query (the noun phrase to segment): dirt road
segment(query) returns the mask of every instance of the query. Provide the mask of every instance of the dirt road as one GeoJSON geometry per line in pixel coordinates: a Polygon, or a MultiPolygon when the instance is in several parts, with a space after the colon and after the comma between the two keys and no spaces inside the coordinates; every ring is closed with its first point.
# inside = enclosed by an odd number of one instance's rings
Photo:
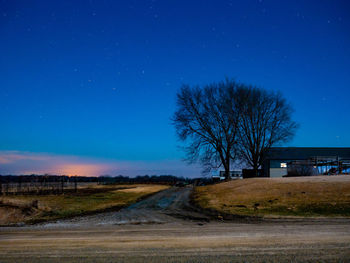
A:
{"type": "Polygon", "coordinates": [[[57,221],[50,223],[39,224],[30,228],[66,228],[88,226],[101,226],[116,225],[139,224],[161,224],[168,223],[181,222],[184,220],[182,219],[208,222],[209,218],[201,213],[197,212],[195,208],[190,205],[189,200],[189,196],[192,190],[192,187],[172,187],[172,188],[162,191],[128,207],[115,212],[111,212],[101,213],[89,216],[77,217],[70,219],[57,221]]]}
{"type": "Polygon", "coordinates": [[[188,197],[191,192],[191,188],[172,188],[155,195],[118,212],[112,212],[22,228],[0,228],[0,262],[239,262],[243,261],[248,262],[350,262],[350,223],[348,219],[289,222],[269,222],[249,223],[208,221],[208,217],[198,212],[194,211],[188,201],[188,197]]]}

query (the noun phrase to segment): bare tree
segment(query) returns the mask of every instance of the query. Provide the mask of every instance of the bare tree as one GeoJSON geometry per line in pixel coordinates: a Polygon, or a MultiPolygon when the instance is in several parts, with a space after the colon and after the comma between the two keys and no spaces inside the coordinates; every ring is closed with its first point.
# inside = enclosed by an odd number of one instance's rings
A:
{"type": "Polygon", "coordinates": [[[187,154],[187,159],[190,163],[200,160],[204,167],[204,172],[209,172],[211,168],[216,168],[223,166],[225,170],[225,177],[228,178],[230,173],[230,166],[236,157],[236,153],[235,149],[237,136],[239,113],[236,109],[236,102],[235,98],[237,89],[237,84],[233,81],[228,80],[208,85],[203,88],[195,87],[184,85],[177,95],[177,110],[174,115],[173,120],[178,135],[181,140],[186,143],[185,150],[187,154]]]}
{"type": "Polygon", "coordinates": [[[294,135],[297,127],[297,125],[291,118],[293,110],[281,93],[277,92],[269,91],[259,88],[240,84],[237,93],[237,100],[240,113],[239,122],[239,146],[240,158],[252,167],[255,171],[255,175],[258,176],[258,170],[264,160],[265,154],[273,145],[289,141],[294,135]]]}
{"type": "Polygon", "coordinates": [[[186,143],[185,149],[188,162],[194,162],[200,159],[207,173],[212,168],[225,167],[225,178],[229,177],[231,164],[238,158],[253,168],[256,176],[268,150],[274,145],[286,142],[294,136],[297,125],[291,118],[293,110],[284,97],[279,93],[235,82],[230,80],[208,85],[203,88],[184,85],[177,95],[177,110],[174,115],[173,120],[179,139],[186,143]]]}

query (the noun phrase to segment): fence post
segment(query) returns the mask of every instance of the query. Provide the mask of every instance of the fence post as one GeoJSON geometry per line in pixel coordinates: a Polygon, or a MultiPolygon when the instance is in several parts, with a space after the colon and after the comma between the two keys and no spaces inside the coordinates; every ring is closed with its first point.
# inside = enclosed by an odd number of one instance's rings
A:
{"type": "Polygon", "coordinates": [[[61,189],[63,195],[64,192],[64,176],[62,176],[61,179],[61,189]]]}
{"type": "Polygon", "coordinates": [[[8,196],[9,192],[9,178],[7,178],[6,183],[6,193],[8,196]]]}
{"type": "Polygon", "coordinates": [[[18,180],[17,193],[17,194],[21,194],[21,189],[22,191],[21,187],[22,189],[21,185],[22,187],[22,176],[19,176],[18,180]]]}
{"type": "Polygon", "coordinates": [[[75,176],[74,179],[74,188],[76,194],[77,191],[77,176],[75,176]]]}

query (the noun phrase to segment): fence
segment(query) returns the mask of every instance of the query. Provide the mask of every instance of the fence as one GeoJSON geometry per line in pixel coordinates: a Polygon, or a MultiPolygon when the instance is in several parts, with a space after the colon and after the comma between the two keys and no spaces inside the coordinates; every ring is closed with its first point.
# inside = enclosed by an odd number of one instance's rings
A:
{"type": "Polygon", "coordinates": [[[2,177],[5,177],[0,175],[0,194],[6,195],[29,194],[62,194],[66,191],[73,191],[77,192],[78,188],[78,184],[76,178],[68,178],[65,176],[59,176],[52,178],[44,177],[22,178],[20,177],[16,178],[15,182],[2,177]]]}

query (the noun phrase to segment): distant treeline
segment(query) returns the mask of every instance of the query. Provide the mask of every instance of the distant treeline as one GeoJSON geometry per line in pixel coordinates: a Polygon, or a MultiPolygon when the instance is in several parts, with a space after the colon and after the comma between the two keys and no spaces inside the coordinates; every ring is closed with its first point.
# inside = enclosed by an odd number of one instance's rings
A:
{"type": "Polygon", "coordinates": [[[139,175],[135,177],[124,176],[122,175],[114,176],[104,175],[97,177],[74,176],[58,175],[38,175],[34,174],[30,175],[0,175],[0,183],[35,183],[62,182],[75,182],[79,183],[86,182],[93,182],[102,184],[125,183],[158,183],[175,184],[180,182],[185,183],[193,183],[199,180],[203,182],[209,181],[212,179],[198,178],[189,178],[179,177],[171,175],[139,175]]]}
{"type": "Polygon", "coordinates": [[[152,176],[146,175],[140,175],[135,177],[131,177],[119,175],[114,177],[108,176],[102,176],[98,177],[99,182],[104,183],[157,183],[177,184],[178,182],[191,183],[193,179],[190,179],[182,177],[178,177],[171,175],[150,175],[152,176]]]}

